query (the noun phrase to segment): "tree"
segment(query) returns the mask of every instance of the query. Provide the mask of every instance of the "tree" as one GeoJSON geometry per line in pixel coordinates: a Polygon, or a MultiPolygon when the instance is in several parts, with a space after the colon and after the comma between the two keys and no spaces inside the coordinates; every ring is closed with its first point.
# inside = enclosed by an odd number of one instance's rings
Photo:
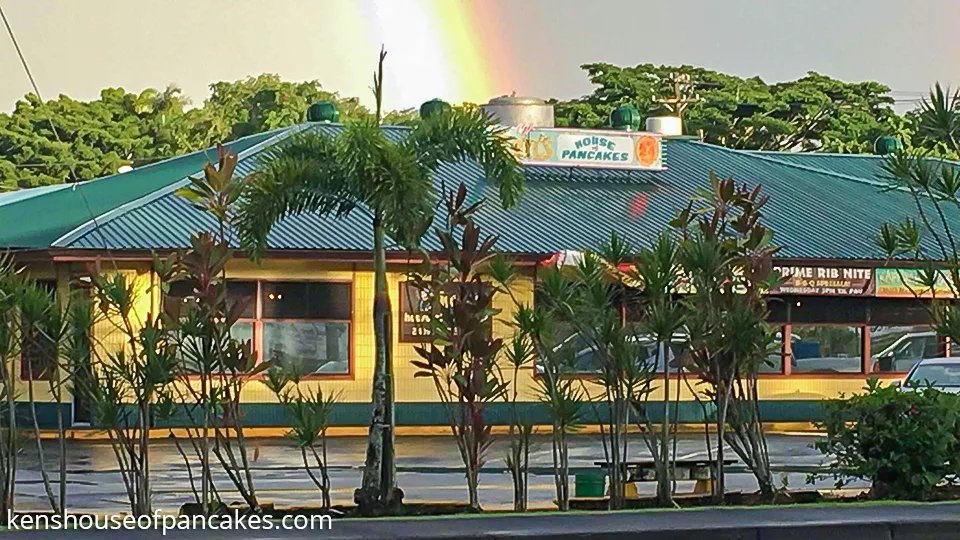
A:
{"type": "Polygon", "coordinates": [[[273,155],[260,164],[242,198],[236,220],[242,245],[254,259],[262,257],[267,249],[267,236],[273,225],[287,215],[310,212],[339,217],[362,205],[372,215],[375,298],[373,312],[375,339],[375,363],[373,387],[373,411],[362,486],[355,496],[364,513],[382,512],[399,502],[395,471],[391,337],[392,315],[386,279],[386,243],[388,235],[400,245],[413,246],[425,230],[423,217],[432,212],[433,175],[442,163],[471,158],[481,165],[488,180],[499,188],[501,202],[506,208],[515,204],[523,189],[523,177],[501,129],[493,128],[493,121],[480,111],[446,110],[418,122],[401,142],[390,142],[380,125],[384,51],[373,80],[377,114],[346,124],[339,135],[332,137],[316,131],[304,132],[279,145],[273,155]]]}
{"type": "Polygon", "coordinates": [[[0,503],[1,520],[5,523],[15,510],[15,490],[17,470],[17,458],[21,447],[16,410],[16,397],[15,366],[19,359],[20,329],[18,308],[18,292],[24,279],[8,254],[0,255],[0,383],[2,387],[1,403],[2,413],[0,436],[0,503]]]}
{"type": "Polygon", "coordinates": [[[670,397],[671,368],[668,355],[685,320],[685,314],[679,299],[678,288],[682,278],[675,240],[667,233],[663,233],[651,247],[641,250],[636,256],[636,276],[644,286],[644,298],[641,304],[642,315],[641,330],[655,342],[658,359],[657,365],[662,367],[662,396],[663,417],[658,436],[654,430],[644,403],[634,403],[639,421],[644,422],[644,440],[654,460],[657,473],[657,499],[660,506],[669,507],[674,505],[673,494],[675,479],[671,465],[676,459],[676,444],[673,445],[674,455],[670,459],[671,432],[670,397]]]}
{"type": "MultiPolygon", "coordinates": [[[[644,401],[650,392],[656,376],[637,326],[624,315],[631,291],[617,269],[628,263],[632,255],[632,246],[613,233],[610,240],[597,251],[585,251],[582,257],[564,277],[559,270],[547,273],[544,277],[541,288],[543,304],[552,317],[570,327],[576,333],[569,345],[579,348],[581,343],[586,345],[595,364],[590,383],[599,386],[599,391],[591,392],[584,391],[582,395],[588,399],[600,426],[610,485],[610,509],[621,509],[625,505],[630,418],[635,403],[644,401]]],[[[575,364],[572,360],[564,361],[562,351],[547,354],[544,369],[546,383],[544,389],[549,399],[562,399],[572,404],[580,401],[560,384],[566,367],[575,364]]],[[[544,345],[549,346],[551,340],[544,340],[544,345]]]]}
{"type": "Polygon", "coordinates": [[[319,81],[290,82],[281,80],[279,75],[266,73],[258,76],[231,82],[218,82],[210,85],[211,95],[203,104],[209,130],[205,134],[210,140],[227,141],[240,137],[300,123],[307,108],[313,102],[325,100],[337,103],[343,121],[369,116],[369,111],[359,103],[358,98],[342,98],[335,92],[323,91],[319,81]]]}
{"type": "Polygon", "coordinates": [[[161,318],[149,317],[143,322],[137,315],[135,306],[140,293],[134,280],[128,279],[120,272],[107,275],[97,275],[94,280],[97,311],[123,335],[126,343],[115,351],[109,352],[97,362],[97,376],[92,387],[88,389],[88,397],[93,406],[93,420],[107,432],[126,491],[132,514],[139,517],[152,514],[152,491],[150,486],[149,431],[156,421],[169,417],[174,409],[170,389],[178,361],[176,346],[165,339],[166,330],[161,318]]]}
{"type": "MultiPolygon", "coordinates": [[[[273,73],[235,81],[222,81],[210,85],[212,94],[200,107],[190,108],[191,100],[183,95],[179,87],[171,84],[162,90],[148,88],[134,94],[121,88],[105,88],[97,100],[82,102],[61,94],[57,99],[42,101],[34,94],[26,95],[10,114],[0,114],[0,191],[91,179],[116,173],[122,165],[141,166],[188,152],[209,148],[216,142],[226,142],[243,136],[300,123],[308,106],[314,101],[327,100],[337,103],[343,121],[369,116],[370,112],[355,99],[323,90],[318,81],[288,82],[273,73]]],[[[389,113],[386,120],[400,124],[410,124],[417,112],[409,109],[389,113]]]]}
{"type": "Polygon", "coordinates": [[[888,262],[898,259],[911,260],[920,267],[915,276],[900,274],[901,281],[916,298],[932,297],[933,301],[926,306],[937,334],[952,341],[960,338],[960,248],[957,241],[957,213],[960,209],[960,171],[955,164],[940,157],[945,154],[955,156],[960,152],[960,93],[942,88],[938,82],[919,108],[917,136],[923,147],[891,153],[886,160],[884,178],[889,184],[889,188],[907,192],[912,200],[915,214],[899,223],[883,223],[875,240],[888,262]],[[948,290],[950,294],[937,293],[944,288],[948,290]]]}
{"type": "Polygon", "coordinates": [[[486,423],[485,410],[487,405],[506,396],[508,387],[497,364],[497,359],[503,347],[503,339],[492,336],[493,319],[501,312],[492,305],[497,289],[484,281],[491,277],[486,268],[495,256],[496,236],[482,236],[474,215],[482,201],[466,206],[467,190],[461,183],[456,194],[450,193],[446,200],[447,218],[443,228],[437,227],[434,232],[443,248],[438,256],[442,262],[433,264],[429,252],[425,254],[421,269],[410,277],[412,284],[425,297],[432,316],[427,328],[433,339],[429,344],[414,347],[420,359],[411,362],[418,369],[414,377],[428,377],[433,380],[466,469],[470,509],[479,511],[479,475],[493,441],[491,425],[486,423]]]}
{"type": "MultiPolygon", "coordinates": [[[[561,348],[557,338],[556,318],[553,307],[541,305],[530,306],[517,303],[513,325],[517,330],[509,357],[535,356],[538,375],[536,379],[538,400],[548,409],[551,420],[551,444],[557,504],[560,511],[569,511],[569,454],[568,435],[579,430],[583,422],[582,404],[585,400],[582,384],[574,377],[569,376],[576,370],[575,350],[561,348]]],[[[547,268],[541,285],[542,291],[555,297],[567,297],[567,284],[557,268],[547,268]]],[[[530,442],[528,431],[521,431],[523,445],[516,445],[528,454],[530,442]]],[[[524,467],[528,464],[529,455],[524,455],[524,467]]],[[[523,429],[530,425],[517,422],[523,429]]]]}
{"type": "Polygon", "coordinates": [[[190,178],[190,183],[176,191],[177,195],[190,201],[194,207],[213,216],[217,223],[216,231],[196,233],[190,236],[191,249],[174,253],[165,261],[154,261],[162,284],[168,287],[171,280],[179,280],[190,285],[191,310],[170,309],[163,317],[172,343],[178,344],[184,363],[178,373],[182,386],[201,407],[202,420],[199,454],[201,458],[201,478],[200,509],[205,516],[211,512],[210,493],[216,491],[212,481],[209,436],[214,413],[218,410],[222,412],[222,421],[212,425],[216,443],[213,449],[225,472],[253,513],[260,511],[244,435],[240,398],[241,390],[252,377],[269,369],[273,361],[257,363],[251,342],[238,340],[231,335],[231,330],[252,298],[246,298],[231,302],[228,295],[226,265],[234,256],[228,240],[232,210],[245,188],[246,179],[233,177],[239,157],[218,144],[218,164],[206,163],[202,177],[190,178]],[[190,379],[198,374],[200,379],[199,393],[190,379]]]}
{"type": "Polygon", "coordinates": [[[295,365],[282,366],[274,365],[267,370],[265,384],[275,395],[292,420],[291,431],[286,435],[292,439],[300,450],[305,471],[321,493],[323,509],[331,508],[330,490],[331,486],[328,469],[328,454],[327,431],[333,406],[339,398],[339,394],[325,396],[321,389],[303,391],[301,387],[301,366],[295,365]],[[319,480],[313,470],[314,466],[319,470],[320,476],[319,480]],[[313,458],[313,466],[308,456],[308,449],[313,458]]]}
{"type": "Polygon", "coordinates": [[[697,195],[672,223],[682,235],[677,252],[677,260],[692,290],[684,300],[691,361],[690,369],[709,388],[706,392],[716,407],[717,450],[716,455],[714,497],[717,503],[723,502],[724,493],[724,443],[728,443],[756,477],[763,497],[771,500],[774,494],[766,445],[760,421],[757,376],[760,364],[766,362],[773,346],[773,331],[766,321],[768,313],[764,294],[774,286],[779,278],[773,270],[772,256],[781,248],[773,243],[773,231],[766,228],[762,220],[767,197],[761,195],[759,186],[753,189],[737,184],[733,178],[721,180],[711,171],[709,189],[700,188],[697,195]]]}
{"type": "MultiPolygon", "coordinates": [[[[117,172],[119,167],[130,163],[134,158],[150,158],[172,152],[181,153],[181,147],[169,144],[157,144],[156,136],[149,133],[158,113],[155,109],[136,109],[137,96],[121,89],[110,88],[102,90],[100,99],[90,102],[78,102],[62,94],[57,100],[41,101],[35,94],[29,94],[17,104],[13,114],[0,114],[0,184],[4,190],[91,179],[117,172]]],[[[166,111],[158,114],[168,115],[166,134],[176,122],[171,112],[182,105],[173,105],[179,96],[170,95],[166,111]]]]}
{"type": "Polygon", "coordinates": [[[788,151],[793,150],[854,153],[871,152],[876,137],[891,133],[893,119],[897,118],[889,88],[876,82],[847,83],[813,72],[799,79],[770,85],[758,77],[743,78],[696,67],[643,64],[632,67],[620,67],[603,63],[581,65],[596,88],[592,93],[577,99],[556,102],[557,125],[595,128],[605,125],[611,112],[619,105],[633,105],[645,117],[666,114],[666,109],[657,99],[673,96],[673,89],[669,82],[669,74],[676,72],[689,74],[701,99],[683,111],[686,134],[696,134],[702,129],[707,142],[743,149],[788,151]]]}
{"type": "Polygon", "coordinates": [[[911,144],[926,153],[954,159],[960,154],[960,91],[953,91],[948,87],[944,89],[938,81],[930,91],[927,97],[922,100],[918,108],[907,116],[915,122],[915,136],[911,144]]]}

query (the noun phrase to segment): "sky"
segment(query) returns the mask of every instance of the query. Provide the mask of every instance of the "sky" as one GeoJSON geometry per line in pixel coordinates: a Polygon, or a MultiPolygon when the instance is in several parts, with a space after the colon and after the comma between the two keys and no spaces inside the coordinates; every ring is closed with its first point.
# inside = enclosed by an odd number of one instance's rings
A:
{"type": "MultiPolygon", "coordinates": [[[[95,99],[103,87],[122,87],[131,92],[176,83],[198,106],[209,93],[208,84],[271,72],[290,80],[319,80],[325,89],[371,103],[370,87],[380,45],[386,46],[385,108],[416,107],[431,98],[482,103],[495,96],[509,93],[565,99],[587,94],[591,87],[580,65],[596,61],[631,66],[642,63],[695,65],[743,76],[759,76],[769,82],[794,79],[815,71],[848,81],[877,80],[893,88],[898,99],[915,100],[935,81],[960,85],[960,41],[955,38],[960,19],[960,1],[950,0],[432,0],[0,0],[45,99],[64,94],[80,100],[95,99]]],[[[0,34],[0,110],[11,110],[30,87],[9,38],[0,34]]]]}

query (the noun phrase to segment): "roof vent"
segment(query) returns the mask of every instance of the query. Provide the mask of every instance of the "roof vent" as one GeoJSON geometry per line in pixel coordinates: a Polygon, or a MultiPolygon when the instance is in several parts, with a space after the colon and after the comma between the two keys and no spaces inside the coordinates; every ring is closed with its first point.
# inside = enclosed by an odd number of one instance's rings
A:
{"type": "Polygon", "coordinates": [[[638,130],[641,122],[640,113],[636,108],[630,105],[621,105],[611,112],[610,119],[610,125],[614,128],[619,130],[632,131],[638,130]]]}
{"type": "Polygon", "coordinates": [[[439,99],[433,99],[423,103],[420,107],[419,111],[421,118],[425,119],[435,114],[449,111],[452,107],[446,102],[439,99]]]}
{"type": "Polygon", "coordinates": [[[663,116],[659,117],[651,117],[646,120],[646,131],[659,134],[666,136],[681,136],[683,133],[682,122],[681,118],[674,116],[663,116]]]}
{"type": "Polygon", "coordinates": [[[541,99],[530,97],[519,97],[510,95],[491,99],[489,103],[481,106],[484,111],[496,119],[499,124],[506,126],[521,126],[554,128],[554,106],[541,99]]]}
{"type": "Polygon", "coordinates": [[[338,122],[340,114],[339,110],[336,104],[330,101],[319,101],[311,104],[307,110],[307,121],[312,122],[338,122]]]}
{"type": "Polygon", "coordinates": [[[878,155],[885,155],[899,152],[903,150],[903,144],[897,137],[889,136],[882,136],[877,138],[874,144],[874,153],[878,155]]]}

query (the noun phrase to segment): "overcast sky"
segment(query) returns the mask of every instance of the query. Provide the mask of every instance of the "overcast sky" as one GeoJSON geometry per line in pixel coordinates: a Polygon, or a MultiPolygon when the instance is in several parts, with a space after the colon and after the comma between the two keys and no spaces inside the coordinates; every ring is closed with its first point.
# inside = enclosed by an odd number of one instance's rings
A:
{"type": "MultiPolygon", "coordinates": [[[[328,89],[368,100],[370,76],[381,41],[386,43],[393,67],[386,100],[389,108],[416,106],[425,99],[440,97],[454,102],[477,98],[467,89],[440,79],[449,66],[430,66],[434,54],[442,54],[446,38],[423,36],[431,31],[420,23],[433,12],[452,9],[437,3],[455,3],[477,28],[468,32],[481,58],[449,59],[470,76],[489,75],[485,92],[568,98],[589,92],[590,86],[578,65],[589,62],[693,64],[745,76],[759,75],[768,82],[796,78],[811,70],[847,80],[875,79],[903,93],[897,98],[914,98],[934,81],[960,82],[960,0],[271,0],[0,0],[46,99],[64,93],[78,99],[93,99],[104,86],[120,86],[132,91],[176,83],[198,104],[207,96],[209,83],[274,71],[289,80],[318,79],[328,89]]],[[[0,110],[8,110],[30,87],[8,38],[0,35],[0,110]]]]}

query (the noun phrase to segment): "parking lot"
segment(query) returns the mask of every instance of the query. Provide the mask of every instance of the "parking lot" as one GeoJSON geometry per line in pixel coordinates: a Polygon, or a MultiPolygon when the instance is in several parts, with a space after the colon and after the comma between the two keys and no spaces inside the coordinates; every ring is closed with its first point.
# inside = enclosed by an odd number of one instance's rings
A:
{"type": "MultiPolygon", "coordinates": [[[[397,438],[398,482],[408,501],[466,501],[467,496],[462,468],[454,439],[441,436],[421,437],[407,436],[397,438]]],[[[72,510],[123,511],[127,503],[123,486],[111,448],[107,443],[72,441],[68,448],[68,507],[72,510]]],[[[302,468],[300,452],[288,441],[281,439],[261,439],[248,442],[253,461],[255,486],[260,499],[282,505],[319,504],[319,494],[302,468]]],[[[173,443],[158,440],[152,448],[151,459],[155,507],[173,512],[183,503],[193,500],[186,466],[173,443]]],[[[794,472],[779,472],[774,476],[779,487],[806,488],[807,469],[821,465],[824,456],[809,446],[817,439],[813,436],[769,435],[768,442],[771,462],[775,469],[789,469],[794,472]]],[[[329,454],[333,504],[352,503],[353,491],[360,484],[366,439],[361,437],[339,437],[330,439],[329,454]]],[[[510,476],[504,469],[505,442],[502,436],[491,450],[481,479],[480,498],[485,509],[509,509],[512,505],[512,486],[510,476]]],[[[531,507],[550,507],[554,498],[550,441],[549,436],[537,436],[532,453],[529,495],[531,507]]],[[[44,509],[46,504],[35,448],[32,442],[27,445],[21,458],[18,480],[18,509],[44,509]]],[[[579,435],[571,438],[570,465],[575,469],[594,467],[594,461],[603,459],[603,448],[598,435],[579,435]]],[[[681,435],[678,446],[678,457],[687,459],[706,456],[703,435],[681,435]]],[[[748,491],[757,488],[753,476],[740,466],[727,474],[727,489],[748,491]]],[[[240,499],[224,474],[215,472],[216,484],[226,503],[240,499]]],[[[45,460],[52,479],[56,479],[56,447],[53,441],[44,441],[45,460]]],[[[641,439],[635,435],[631,440],[630,459],[650,457],[641,439]]],[[[653,493],[654,484],[640,483],[639,493],[653,493]]],[[[692,491],[693,481],[679,482],[678,491],[692,491]]],[[[819,481],[816,487],[832,487],[832,481],[819,481]]],[[[195,473],[200,463],[191,463],[195,473]]]]}

